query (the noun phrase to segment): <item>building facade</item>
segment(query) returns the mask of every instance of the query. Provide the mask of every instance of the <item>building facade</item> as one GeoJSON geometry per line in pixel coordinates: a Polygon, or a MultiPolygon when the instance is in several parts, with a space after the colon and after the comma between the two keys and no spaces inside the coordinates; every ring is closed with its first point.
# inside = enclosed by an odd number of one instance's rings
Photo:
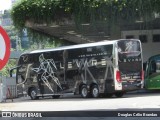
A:
{"type": "Polygon", "coordinates": [[[146,62],[148,58],[154,55],[159,54],[160,54],[160,46],[159,48],[160,44],[160,18],[158,18],[154,20],[147,23],[137,23],[129,26],[125,26],[121,31],[121,38],[122,38],[126,39],[124,38],[131,39],[129,38],[139,39],[141,40],[143,52],[143,56],[144,62],[146,62]]]}

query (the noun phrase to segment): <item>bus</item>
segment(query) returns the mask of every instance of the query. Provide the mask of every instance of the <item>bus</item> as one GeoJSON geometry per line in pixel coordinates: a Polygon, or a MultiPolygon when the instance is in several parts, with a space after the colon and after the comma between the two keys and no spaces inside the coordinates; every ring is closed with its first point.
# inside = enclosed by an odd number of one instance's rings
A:
{"type": "Polygon", "coordinates": [[[80,95],[84,98],[91,97],[96,98],[100,96],[112,97],[114,95],[117,97],[122,97],[126,92],[135,90],[140,89],[143,85],[143,68],[142,51],[141,44],[140,40],[134,39],[118,39],[120,40],[105,41],[83,44],[68,46],[61,47],[50,49],[37,50],[22,54],[19,59],[17,67],[12,69],[11,74],[14,69],[16,70],[16,80],[18,85],[23,84],[27,88],[27,92],[31,99],[36,99],[42,96],[52,96],[53,98],[57,98],[66,93],[72,93],[76,95],[80,95]]]}
{"type": "Polygon", "coordinates": [[[160,54],[152,56],[147,60],[147,61],[144,68],[145,70],[145,74],[144,87],[148,90],[159,90],[160,88],[160,54]]]}

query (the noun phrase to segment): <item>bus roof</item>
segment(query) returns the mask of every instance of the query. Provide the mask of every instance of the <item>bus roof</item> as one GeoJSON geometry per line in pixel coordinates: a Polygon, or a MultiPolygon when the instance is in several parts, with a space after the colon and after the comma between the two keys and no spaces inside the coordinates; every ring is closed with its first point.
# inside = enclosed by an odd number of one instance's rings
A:
{"type": "Polygon", "coordinates": [[[57,51],[70,49],[81,48],[90,47],[103,45],[107,45],[116,43],[117,41],[126,40],[139,40],[137,39],[120,39],[116,40],[112,40],[110,41],[106,40],[98,42],[91,43],[81,44],[76,45],[64,46],[51,49],[45,49],[35,50],[28,53],[23,53],[26,54],[31,54],[44,52],[57,51]]]}
{"type": "Polygon", "coordinates": [[[150,59],[147,60],[151,61],[149,60],[155,59],[159,59],[160,58],[160,54],[155,54],[157,55],[154,55],[148,58],[150,59]]]}

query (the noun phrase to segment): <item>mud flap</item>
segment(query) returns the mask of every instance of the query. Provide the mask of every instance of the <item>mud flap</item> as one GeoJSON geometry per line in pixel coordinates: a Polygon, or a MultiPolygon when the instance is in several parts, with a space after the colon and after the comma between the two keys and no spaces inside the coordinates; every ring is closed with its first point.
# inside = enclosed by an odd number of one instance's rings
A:
{"type": "Polygon", "coordinates": [[[115,81],[115,90],[120,90],[118,91],[122,90],[122,82],[119,82],[115,81]]]}

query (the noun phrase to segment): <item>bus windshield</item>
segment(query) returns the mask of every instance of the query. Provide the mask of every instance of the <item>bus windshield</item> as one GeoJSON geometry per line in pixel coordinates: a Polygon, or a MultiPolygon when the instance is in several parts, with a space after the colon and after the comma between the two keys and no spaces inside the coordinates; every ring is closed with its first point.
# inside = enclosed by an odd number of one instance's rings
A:
{"type": "Polygon", "coordinates": [[[118,58],[119,70],[123,72],[137,72],[142,70],[142,66],[141,51],[140,42],[136,40],[121,40],[123,41],[119,41],[118,44],[118,58]]]}

